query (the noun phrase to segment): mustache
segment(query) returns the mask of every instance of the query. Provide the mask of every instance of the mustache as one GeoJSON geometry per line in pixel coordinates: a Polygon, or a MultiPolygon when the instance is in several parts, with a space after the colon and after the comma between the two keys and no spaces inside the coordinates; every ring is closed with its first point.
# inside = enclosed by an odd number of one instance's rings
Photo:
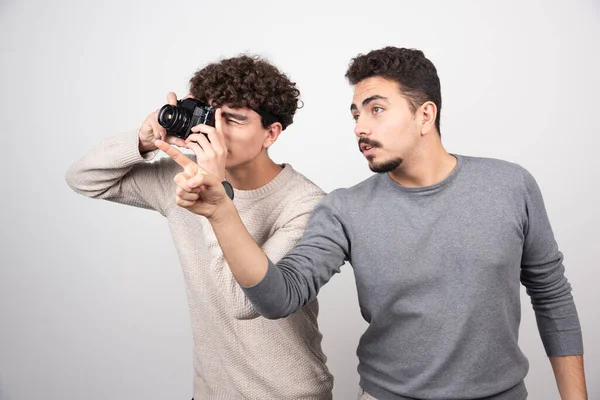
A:
{"type": "Polygon", "coordinates": [[[372,147],[382,147],[382,144],[379,142],[375,140],[372,140],[366,137],[361,137],[358,142],[359,149],[360,149],[360,145],[364,143],[365,144],[369,145],[372,147]]]}

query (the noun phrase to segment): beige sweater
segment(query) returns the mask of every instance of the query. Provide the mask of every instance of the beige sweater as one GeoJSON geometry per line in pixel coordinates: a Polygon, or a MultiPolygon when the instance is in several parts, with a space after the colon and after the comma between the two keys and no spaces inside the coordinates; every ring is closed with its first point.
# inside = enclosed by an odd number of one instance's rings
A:
{"type": "MultiPolygon", "coordinates": [[[[83,195],[158,211],[167,219],[182,266],[189,305],[194,342],[194,396],[195,400],[216,399],[317,399],[330,399],[334,379],[325,365],[326,358],[321,349],[321,335],[317,326],[318,304],[316,299],[297,313],[284,319],[270,320],[259,315],[248,301],[231,274],[210,225],[206,219],[176,205],[174,176],[183,169],[167,157],[151,162],[157,152],[139,155],[137,133],[114,137],[100,144],[67,171],[66,180],[72,189],[83,195]]],[[[235,192],[235,204],[249,232],[274,263],[294,246],[300,238],[312,209],[325,193],[288,164],[271,182],[256,190],[235,192]]]]}

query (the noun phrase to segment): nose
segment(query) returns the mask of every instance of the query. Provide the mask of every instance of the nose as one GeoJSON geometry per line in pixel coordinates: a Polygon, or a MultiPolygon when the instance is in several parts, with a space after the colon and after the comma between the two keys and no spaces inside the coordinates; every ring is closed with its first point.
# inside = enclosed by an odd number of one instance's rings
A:
{"type": "Polygon", "coordinates": [[[368,136],[371,134],[371,130],[364,118],[359,117],[355,125],[354,132],[358,139],[359,138],[363,136],[368,136]]]}

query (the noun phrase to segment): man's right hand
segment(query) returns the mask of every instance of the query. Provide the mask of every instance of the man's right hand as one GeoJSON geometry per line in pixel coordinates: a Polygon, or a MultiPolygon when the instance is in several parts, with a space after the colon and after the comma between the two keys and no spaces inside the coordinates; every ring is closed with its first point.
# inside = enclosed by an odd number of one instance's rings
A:
{"type": "MultiPolygon", "coordinates": [[[[159,110],[156,110],[149,115],[142,124],[138,132],[139,142],[139,150],[141,154],[152,151],[157,149],[155,142],[157,140],[162,140],[169,144],[173,144],[179,147],[186,147],[186,143],[184,139],[169,135],[167,135],[166,131],[158,122],[158,116],[159,110]]],[[[177,98],[175,93],[171,92],[167,94],[167,103],[173,105],[177,105],[177,98]]]]}

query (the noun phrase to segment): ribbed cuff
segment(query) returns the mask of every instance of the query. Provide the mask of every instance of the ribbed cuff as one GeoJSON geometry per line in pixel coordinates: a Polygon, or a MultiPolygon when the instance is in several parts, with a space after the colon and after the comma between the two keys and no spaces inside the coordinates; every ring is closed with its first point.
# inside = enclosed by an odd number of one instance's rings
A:
{"type": "Polygon", "coordinates": [[[145,153],[142,155],[139,150],[139,136],[137,131],[135,132],[115,137],[115,148],[119,162],[123,165],[129,166],[144,161],[150,161],[154,159],[158,153],[159,149],[145,153]]]}

